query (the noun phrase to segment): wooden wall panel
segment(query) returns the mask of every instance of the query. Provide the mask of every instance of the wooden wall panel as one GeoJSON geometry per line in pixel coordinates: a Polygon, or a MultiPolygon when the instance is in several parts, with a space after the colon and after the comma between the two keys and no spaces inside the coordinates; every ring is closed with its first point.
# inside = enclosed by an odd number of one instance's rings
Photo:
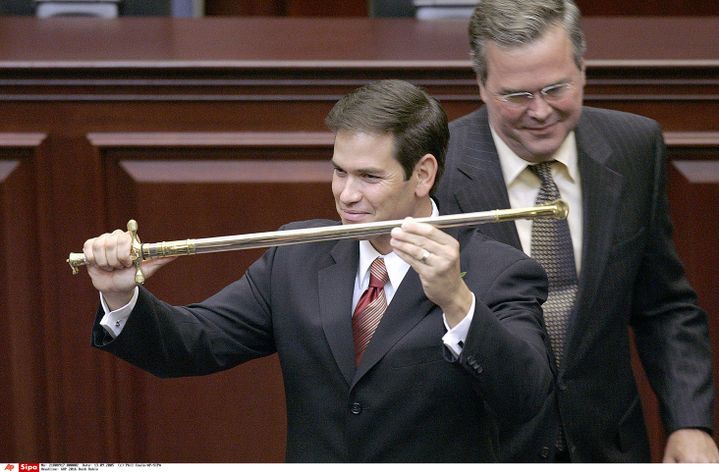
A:
{"type": "Polygon", "coordinates": [[[43,346],[46,336],[42,294],[44,286],[42,274],[43,267],[42,246],[45,241],[40,232],[47,227],[39,202],[40,194],[44,185],[42,169],[44,157],[42,144],[46,136],[40,133],[0,133],[0,268],[0,331],[2,338],[0,345],[0,358],[2,362],[0,373],[0,403],[3,411],[0,429],[1,456],[31,461],[48,447],[48,432],[37,419],[47,417],[47,372],[43,346]]]}
{"type": "MultiPolygon", "coordinates": [[[[0,403],[9,405],[10,434],[0,427],[0,457],[47,462],[161,461],[281,461],[284,441],[284,405],[276,358],[261,359],[220,375],[197,379],[160,381],[90,347],[89,332],[98,298],[84,273],[73,277],[64,261],[69,251],[79,251],[85,239],[138,218],[141,236],[147,241],[271,230],[290,220],[335,215],[323,167],[331,153],[331,141],[322,120],[339,96],[371,80],[391,77],[411,80],[439,98],[452,119],[481,105],[467,55],[466,30],[463,22],[414,22],[410,20],[250,19],[215,18],[200,20],[141,19],[103,23],[73,19],[46,21],[0,18],[0,175],[0,264],[0,303],[13,303],[13,315],[0,317],[0,330],[14,333],[13,344],[0,345],[0,355],[23,365],[0,371],[0,403]],[[23,257],[23,273],[11,282],[24,284],[21,292],[9,291],[9,257],[23,257]],[[259,397],[248,382],[267,377],[259,397]],[[17,391],[43,391],[31,404],[17,391]],[[31,350],[33,338],[40,338],[43,350],[31,350]],[[278,38],[295,38],[290,47],[278,38]],[[13,225],[19,211],[23,223],[13,225]]],[[[713,324],[719,308],[712,285],[715,275],[717,227],[712,225],[717,185],[696,180],[712,173],[717,154],[719,103],[719,56],[708,38],[716,36],[718,21],[710,19],[588,19],[587,104],[636,112],[657,119],[666,131],[672,161],[693,163],[670,168],[670,194],[679,250],[713,324]],[[693,162],[708,162],[709,170],[696,171],[693,162]]],[[[261,251],[197,256],[174,262],[150,281],[150,288],[177,303],[200,299],[238,276],[261,251]]],[[[655,459],[660,458],[663,436],[650,390],[641,382],[655,459]]],[[[711,330],[715,353],[719,351],[719,334],[714,323],[711,330]]]]}
{"type": "MultiPolygon", "coordinates": [[[[330,164],[332,137],[329,133],[93,133],[88,138],[98,149],[106,178],[109,220],[122,223],[132,216],[140,222],[140,234],[145,242],[236,234],[273,230],[290,221],[319,217],[334,218],[336,214],[330,188],[332,169],[330,164]]],[[[183,462],[203,462],[211,458],[231,462],[278,462],[284,459],[285,410],[281,375],[276,355],[203,378],[166,380],[132,369],[113,359],[114,380],[128,396],[117,400],[116,417],[120,431],[127,432],[126,450],[119,451],[121,457],[133,457],[140,461],[183,462]]],[[[165,300],[177,304],[200,301],[239,277],[264,250],[253,250],[179,258],[149,281],[146,286],[165,300]]]]}

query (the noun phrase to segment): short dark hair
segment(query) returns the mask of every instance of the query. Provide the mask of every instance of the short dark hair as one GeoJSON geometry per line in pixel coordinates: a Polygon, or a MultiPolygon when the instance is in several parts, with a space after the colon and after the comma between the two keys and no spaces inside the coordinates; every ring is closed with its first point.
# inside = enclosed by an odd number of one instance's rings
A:
{"type": "Polygon", "coordinates": [[[436,158],[438,166],[432,193],[437,186],[444,169],[444,163],[449,137],[447,116],[438,101],[420,88],[402,80],[383,80],[368,84],[348,94],[337,102],[324,120],[331,131],[353,131],[371,133],[391,133],[394,141],[395,157],[404,170],[405,180],[410,178],[416,165],[424,154],[431,154],[436,158]]]}
{"type": "Polygon", "coordinates": [[[488,75],[486,59],[486,43],[491,41],[502,47],[512,48],[529,44],[540,38],[549,28],[560,25],[568,34],[572,43],[574,60],[578,68],[582,68],[582,59],[586,50],[586,43],[581,24],[581,14],[575,3],[571,0],[481,0],[475,9],[469,24],[469,38],[474,71],[481,82],[485,83],[488,75]]]}

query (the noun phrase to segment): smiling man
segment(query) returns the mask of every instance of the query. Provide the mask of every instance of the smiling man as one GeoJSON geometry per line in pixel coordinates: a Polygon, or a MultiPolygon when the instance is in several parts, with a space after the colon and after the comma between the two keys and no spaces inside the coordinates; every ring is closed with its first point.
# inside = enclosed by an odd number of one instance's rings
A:
{"type": "MultiPolygon", "coordinates": [[[[518,250],[477,235],[469,238],[462,254],[455,238],[431,226],[409,220],[390,234],[361,241],[344,240],[271,248],[239,279],[202,302],[179,308],[161,301],[144,287],[135,288],[128,233],[118,230],[90,239],[83,245],[89,274],[101,300],[92,334],[92,344],[162,377],[208,374],[277,352],[282,368],[287,404],[287,460],[295,462],[471,462],[496,460],[497,418],[508,424],[525,421],[542,408],[553,381],[541,321],[541,304],[546,296],[546,277],[541,267],[518,250]]],[[[342,224],[437,215],[431,194],[442,171],[448,137],[447,118],[438,103],[419,88],[402,81],[380,81],[361,88],[339,100],[326,119],[335,136],[332,189],[342,224]]],[[[143,263],[146,279],[168,261],[160,259],[143,263]]],[[[315,220],[288,225],[293,228],[333,225],[338,222],[315,220]]]]}
{"type": "Polygon", "coordinates": [[[446,175],[440,183],[438,197],[442,210],[451,213],[528,206],[561,197],[570,207],[568,221],[519,221],[481,227],[482,232],[522,250],[540,262],[549,274],[549,297],[542,307],[557,371],[556,397],[549,400],[539,415],[524,426],[504,425],[500,439],[502,461],[648,462],[649,450],[641,405],[631,366],[628,328],[632,326],[643,365],[659,399],[668,439],[664,459],[668,462],[718,461],[719,454],[711,435],[714,396],[710,346],[706,319],[687,280],[672,241],[665,182],[665,148],[659,124],[645,117],[583,106],[585,42],[576,5],[571,0],[481,0],[469,26],[471,52],[483,107],[451,123],[446,175]]]}
{"type": "Polygon", "coordinates": [[[581,116],[585,72],[583,60],[575,58],[571,41],[564,28],[558,24],[548,27],[540,40],[519,47],[508,49],[492,41],[487,42],[485,47],[486,71],[493,72],[479,82],[480,95],[487,108],[489,119],[500,139],[518,156],[527,161],[537,163],[550,159],[577,125],[581,116]]]}

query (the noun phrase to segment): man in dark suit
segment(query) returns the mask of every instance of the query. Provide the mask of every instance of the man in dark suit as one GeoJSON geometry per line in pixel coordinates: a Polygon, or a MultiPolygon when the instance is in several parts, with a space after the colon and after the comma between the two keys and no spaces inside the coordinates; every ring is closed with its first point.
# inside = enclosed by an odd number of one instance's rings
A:
{"type": "MultiPolygon", "coordinates": [[[[366,241],[346,240],[271,248],[242,277],[201,303],[174,308],[133,283],[129,235],[120,230],[88,240],[83,247],[90,276],[103,301],[92,334],[93,344],[159,376],[202,375],[229,368],[254,358],[278,352],[286,391],[288,431],[286,458],[290,461],[324,462],[437,461],[496,461],[496,418],[508,423],[526,421],[541,408],[553,384],[541,319],[541,304],[546,296],[546,276],[539,265],[514,248],[479,236],[467,241],[467,250],[461,254],[456,239],[432,226],[408,220],[399,228],[366,241]]],[[[438,213],[430,195],[442,170],[448,137],[447,118],[437,102],[419,89],[403,81],[383,81],[365,86],[339,100],[327,118],[328,126],[335,132],[332,189],[342,224],[429,216],[438,213]]],[[[149,277],[168,260],[157,259],[144,262],[145,277],[149,277]]],[[[326,226],[337,222],[313,221],[292,224],[290,228],[326,226]]]]}
{"type": "Polygon", "coordinates": [[[481,232],[521,249],[541,261],[549,275],[549,297],[543,308],[557,369],[556,395],[528,425],[502,428],[502,461],[648,461],[649,450],[640,402],[630,363],[628,324],[633,328],[641,361],[658,396],[668,439],[664,461],[717,461],[719,454],[711,436],[713,400],[711,353],[705,314],[699,309],[672,242],[665,182],[665,148],[659,126],[650,119],[625,113],[582,107],[582,93],[585,82],[584,43],[579,11],[570,0],[482,0],[470,21],[470,43],[483,107],[451,123],[446,172],[437,195],[441,208],[449,213],[531,205],[552,194],[566,200],[570,207],[568,222],[556,224],[548,234],[541,224],[517,221],[479,228],[481,232]]]}

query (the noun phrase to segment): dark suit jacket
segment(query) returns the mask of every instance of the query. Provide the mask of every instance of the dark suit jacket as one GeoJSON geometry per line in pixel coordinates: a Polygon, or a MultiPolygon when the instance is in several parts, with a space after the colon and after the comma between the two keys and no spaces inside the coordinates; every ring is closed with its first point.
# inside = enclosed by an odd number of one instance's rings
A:
{"type": "MultiPolygon", "coordinates": [[[[139,299],[120,336],[109,344],[103,329],[96,323],[93,330],[93,344],[159,376],[200,375],[227,369],[245,361],[278,352],[286,391],[288,430],[286,457],[288,461],[330,462],[439,461],[495,461],[496,416],[509,421],[525,421],[539,410],[553,384],[544,342],[540,305],[546,296],[546,278],[540,266],[516,249],[484,238],[475,238],[462,262],[465,279],[477,298],[476,310],[462,356],[456,364],[445,360],[441,338],[445,332],[441,310],[425,298],[418,275],[411,269],[401,283],[359,365],[355,367],[351,323],[351,301],[359,254],[357,241],[338,241],[273,248],[253,264],[242,278],[201,303],[185,307],[171,307],[141,288],[139,299]]],[[[311,226],[326,225],[327,221],[314,221],[311,226]]]]}
{"type": "MultiPolygon", "coordinates": [[[[641,407],[630,363],[628,324],[633,327],[641,360],[660,401],[664,425],[668,432],[684,427],[712,428],[713,395],[710,346],[705,314],[696,306],[696,297],[688,283],[672,242],[665,183],[665,147],[659,126],[652,120],[631,114],[585,107],[576,131],[579,170],[583,192],[583,256],[577,305],[570,321],[562,368],[557,377],[556,402],[548,402],[541,414],[519,430],[509,428],[503,432],[502,461],[535,461],[550,458],[558,420],[562,419],[573,461],[587,462],[612,461],[647,461],[649,454],[641,407]]],[[[510,207],[485,107],[450,124],[451,133],[446,170],[437,196],[444,214],[510,207]]],[[[480,226],[480,232],[521,249],[514,222],[480,226]]]]}

